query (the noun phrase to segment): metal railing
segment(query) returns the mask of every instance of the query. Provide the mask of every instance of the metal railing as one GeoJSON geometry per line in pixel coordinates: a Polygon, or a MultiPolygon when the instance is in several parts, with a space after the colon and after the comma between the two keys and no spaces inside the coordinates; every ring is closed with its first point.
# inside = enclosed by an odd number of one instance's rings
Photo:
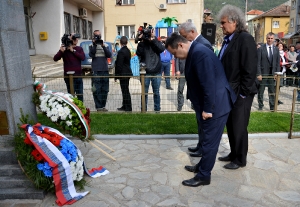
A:
{"type": "MultiPolygon", "coordinates": [[[[37,80],[47,85],[47,89],[67,93],[66,85],[63,78],[69,78],[71,87],[70,90],[71,94],[76,95],[81,95],[79,94],[74,94],[73,81],[74,78],[83,78],[83,89],[84,103],[86,107],[90,108],[91,111],[96,111],[92,91],[91,92],[92,86],[91,79],[96,77],[88,74],[84,76],[74,76],[70,74],[69,76],[51,77],[53,76],[33,77],[37,80]]],[[[298,88],[298,83],[299,77],[285,77],[278,75],[275,81],[273,81],[276,87],[275,94],[269,94],[275,96],[275,103],[273,111],[275,112],[280,111],[287,112],[291,112],[292,108],[293,94],[293,90],[298,88]]],[[[153,92],[150,84],[148,94],[145,93],[145,72],[141,71],[140,76],[131,76],[129,83],[129,87],[132,103],[132,112],[146,112],[145,96],[148,95],[147,112],[154,112],[154,107],[153,92]]],[[[170,76],[171,85],[174,90],[167,90],[165,83],[165,77],[161,77],[160,90],[160,100],[161,112],[177,112],[178,102],[177,98],[178,86],[178,81],[174,76],[170,76]]],[[[109,77],[109,90],[106,107],[112,113],[122,106],[122,95],[119,81],[115,82],[115,80],[118,76],[109,75],[111,76],[99,76],[99,78],[105,78],[109,77]]],[[[183,92],[185,98],[183,107],[182,108],[182,112],[193,112],[190,101],[186,99],[186,85],[183,92]]],[[[264,92],[263,103],[264,104],[263,111],[270,111],[269,103],[270,101],[267,86],[264,92]]],[[[258,101],[256,94],[252,106],[252,111],[255,111],[259,109],[258,101]]],[[[262,76],[266,79],[274,79],[274,76],[262,76]]],[[[150,78],[155,76],[146,76],[150,78]]]]}

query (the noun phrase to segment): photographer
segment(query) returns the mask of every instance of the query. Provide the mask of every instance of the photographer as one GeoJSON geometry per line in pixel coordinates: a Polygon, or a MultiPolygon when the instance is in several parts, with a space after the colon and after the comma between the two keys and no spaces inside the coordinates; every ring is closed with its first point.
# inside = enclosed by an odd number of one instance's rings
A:
{"type": "Polygon", "coordinates": [[[92,57],[92,67],[93,75],[96,78],[92,78],[92,83],[96,90],[94,91],[93,92],[93,96],[96,110],[104,112],[109,111],[105,108],[107,99],[107,95],[109,91],[109,78],[107,58],[110,58],[112,54],[111,53],[101,38],[101,34],[99,30],[95,30],[94,33],[93,43],[89,48],[89,56],[92,57]],[[97,76],[108,76],[106,77],[99,77],[97,76]]]}
{"type": "MultiPolygon", "coordinates": [[[[140,41],[138,44],[136,54],[139,57],[140,61],[146,64],[145,92],[147,95],[149,87],[151,81],[154,97],[154,110],[158,112],[159,110],[160,112],[160,91],[159,93],[161,78],[161,62],[160,55],[164,50],[165,49],[163,45],[154,35],[154,30],[150,24],[149,27],[142,30],[142,32],[139,36],[140,41]]],[[[146,112],[147,110],[148,95],[145,96],[146,106],[146,112]]]]}
{"type": "MultiPolygon", "coordinates": [[[[82,74],[81,61],[85,60],[85,56],[83,50],[80,46],[76,46],[78,42],[78,38],[80,38],[80,34],[73,34],[69,35],[65,34],[62,38],[62,43],[60,49],[54,57],[53,60],[56,61],[60,60],[62,57],[64,64],[64,76],[68,76],[67,72],[71,71],[75,71],[74,76],[81,76],[82,74]]],[[[74,90],[77,96],[77,98],[83,102],[83,83],[82,78],[74,78],[73,81],[74,85],[73,83],[74,90]]],[[[64,78],[64,80],[66,84],[68,93],[72,93],[70,91],[70,85],[69,78],[64,78]]]]}

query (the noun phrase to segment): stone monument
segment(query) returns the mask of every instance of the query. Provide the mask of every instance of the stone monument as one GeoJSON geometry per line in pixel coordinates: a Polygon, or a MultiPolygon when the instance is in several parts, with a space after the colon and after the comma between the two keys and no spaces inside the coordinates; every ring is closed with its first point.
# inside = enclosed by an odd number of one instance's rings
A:
{"type": "Polygon", "coordinates": [[[19,119],[21,115],[20,108],[22,108],[24,114],[30,115],[30,119],[36,121],[37,119],[35,105],[31,102],[33,91],[33,81],[32,77],[28,45],[24,13],[23,0],[2,0],[0,6],[0,84],[0,144],[4,140],[9,141],[7,138],[13,139],[13,137],[19,130],[16,123],[20,123],[19,119]],[[9,136],[1,136],[2,135],[11,135],[9,136]]]}

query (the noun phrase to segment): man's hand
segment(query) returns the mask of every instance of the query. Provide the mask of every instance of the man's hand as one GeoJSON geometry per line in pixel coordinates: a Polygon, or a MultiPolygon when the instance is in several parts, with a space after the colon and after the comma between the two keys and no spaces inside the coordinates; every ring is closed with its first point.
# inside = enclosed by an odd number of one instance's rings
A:
{"type": "Polygon", "coordinates": [[[257,79],[260,81],[262,81],[262,75],[258,75],[260,76],[257,76],[257,79]]]}
{"type": "Polygon", "coordinates": [[[277,78],[277,75],[274,75],[274,80],[278,79],[277,78]]]}
{"type": "Polygon", "coordinates": [[[212,118],[212,114],[211,113],[207,113],[203,111],[202,114],[203,121],[204,120],[206,120],[212,118]]]}
{"type": "Polygon", "coordinates": [[[67,49],[65,47],[63,43],[60,48],[60,51],[63,52],[67,49]]]}
{"type": "Polygon", "coordinates": [[[176,79],[179,79],[181,74],[180,75],[180,71],[177,71],[176,74],[176,79]]]}

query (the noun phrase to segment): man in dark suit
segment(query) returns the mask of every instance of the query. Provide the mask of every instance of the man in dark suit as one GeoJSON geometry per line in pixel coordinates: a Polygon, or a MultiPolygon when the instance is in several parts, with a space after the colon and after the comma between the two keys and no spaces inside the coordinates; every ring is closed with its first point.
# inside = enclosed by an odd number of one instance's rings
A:
{"type": "Polygon", "coordinates": [[[246,31],[245,14],[237,7],[230,5],[225,5],[220,11],[218,16],[223,33],[225,36],[223,44],[218,57],[221,61],[224,67],[225,73],[228,81],[237,96],[237,100],[235,103],[233,108],[230,113],[226,124],[230,147],[231,151],[229,155],[217,158],[221,161],[229,161],[231,162],[223,166],[228,169],[237,169],[246,166],[246,161],[248,149],[248,134],[247,127],[249,122],[251,107],[254,96],[257,92],[256,78],[257,58],[257,51],[256,44],[253,37],[246,31]]]}
{"type": "Polygon", "coordinates": [[[269,102],[270,110],[274,110],[275,98],[275,80],[271,78],[262,78],[262,75],[267,76],[274,76],[275,72],[280,72],[280,57],[279,50],[278,48],[274,46],[274,33],[270,32],[266,35],[266,37],[267,43],[261,46],[257,51],[258,56],[257,69],[257,78],[260,82],[260,85],[258,93],[258,99],[259,109],[257,110],[262,110],[264,105],[263,102],[263,97],[265,89],[265,87],[268,87],[269,102]]]}
{"type": "MultiPolygon", "coordinates": [[[[204,45],[213,51],[213,49],[210,42],[200,34],[198,33],[196,28],[194,24],[190,22],[185,22],[180,25],[178,29],[180,35],[187,39],[189,41],[195,41],[204,45]]],[[[193,153],[190,153],[190,156],[195,157],[201,157],[202,155],[202,148],[201,150],[203,136],[202,133],[201,124],[200,126],[198,122],[198,142],[196,147],[189,147],[188,150],[193,153]]],[[[189,95],[187,91],[187,99],[189,99],[189,95]]]]}
{"type": "Polygon", "coordinates": [[[122,111],[132,111],[131,96],[130,97],[129,86],[129,81],[130,77],[127,76],[132,76],[132,72],[130,67],[131,53],[127,46],[128,41],[126,36],[122,36],[120,39],[121,48],[118,52],[117,58],[115,64],[115,72],[116,76],[126,76],[124,77],[119,77],[121,90],[122,92],[122,99],[123,97],[122,107],[117,109],[117,110],[122,111]]]}
{"type": "Polygon", "coordinates": [[[202,157],[199,163],[195,166],[185,166],[186,170],[197,173],[196,176],[191,179],[182,181],[182,184],[187,186],[196,187],[200,185],[209,185],[211,178],[211,171],[213,168],[218,150],[219,145],[228,116],[231,109],[235,101],[236,97],[227,80],[221,63],[213,52],[203,45],[196,42],[190,42],[180,35],[173,33],[170,38],[167,39],[165,47],[177,58],[186,59],[185,71],[185,75],[187,82],[187,89],[189,93],[189,97],[195,109],[197,121],[203,130],[202,153],[202,157]]]}

